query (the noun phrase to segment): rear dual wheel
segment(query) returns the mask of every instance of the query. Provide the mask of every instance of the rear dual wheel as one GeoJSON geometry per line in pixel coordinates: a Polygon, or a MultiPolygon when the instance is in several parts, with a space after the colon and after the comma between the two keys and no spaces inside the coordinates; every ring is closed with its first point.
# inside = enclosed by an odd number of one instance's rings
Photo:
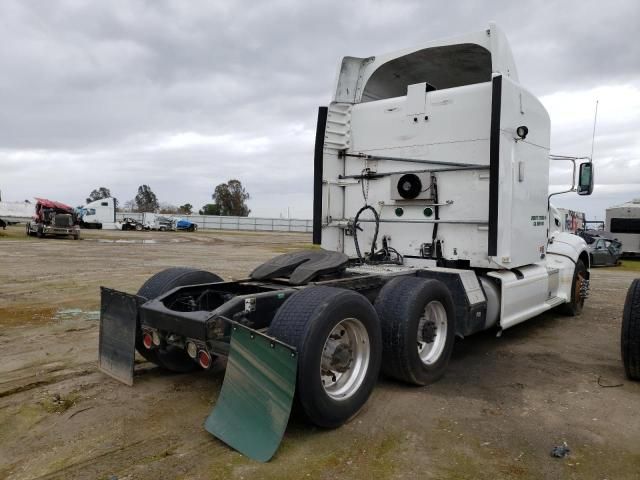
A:
{"type": "Polygon", "coordinates": [[[452,353],[455,336],[455,309],[449,290],[443,283],[437,280],[412,277],[396,277],[383,287],[376,300],[375,307],[381,322],[383,341],[383,359],[382,370],[387,376],[416,385],[426,385],[434,382],[444,375],[452,353]]]}
{"type": "Polygon", "coordinates": [[[324,286],[312,286],[299,291],[287,299],[277,312],[269,328],[269,335],[295,347],[298,353],[298,364],[296,390],[297,400],[311,422],[322,427],[333,428],[341,425],[355,415],[367,401],[376,383],[381,363],[381,335],[378,317],[370,302],[362,295],[354,291],[324,286]]]}

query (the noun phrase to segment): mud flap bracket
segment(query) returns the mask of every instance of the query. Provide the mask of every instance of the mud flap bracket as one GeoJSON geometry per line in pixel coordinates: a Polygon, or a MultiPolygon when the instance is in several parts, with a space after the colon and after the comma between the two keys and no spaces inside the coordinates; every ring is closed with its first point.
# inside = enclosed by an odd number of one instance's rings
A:
{"type": "Polygon", "coordinates": [[[135,353],[135,345],[137,329],[137,315],[139,303],[138,297],[107,288],[101,286],[101,300],[99,342],[99,357],[98,368],[104,373],[130,386],[134,385],[133,380],[135,353]]]}

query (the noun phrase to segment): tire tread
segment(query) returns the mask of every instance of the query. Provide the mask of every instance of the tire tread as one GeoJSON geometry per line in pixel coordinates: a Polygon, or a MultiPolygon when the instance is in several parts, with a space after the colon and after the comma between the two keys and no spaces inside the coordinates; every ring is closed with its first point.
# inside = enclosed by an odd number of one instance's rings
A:
{"type": "Polygon", "coordinates": [[[313,314],[320,305],[329,301],[336,296],[345,292],[346,290],[333,287],[321,286],[316,286],[312,288],[306,288],[292,295],[280,308],[269,328],[269,335],[273,336],[284,342],[289,344],[300,350],[304,341],[307,327],[314,316],[313,314]]]}
{"type": "Polygon", "coordinates": [[[370,302],[362,295],[351,290],[325,286],[309,286],[291,295],[278,310],[268,330],[268,334],[296,348],[298,355],[298,367],[296,387],[296,403],[311,422],[318,426],[326,428],[334,428],[343,424],[356,414],[367,401],[375,385],[379,371],[382,353],[379,322],[376,312],[370,302]],[[364,380],[358,391],[347,399],[340,401],[329,398],[320,385],[319,364],[325,339],[334,322],[340,321],[345,310],[366,325],[371,346],[369,367],[364,380]]]}
{"type": "MultiPolygon", "coordinates": [[[[420,302],[419,291],[431,284],[434,288],[445,287],[439,280],[410,276],[411,277],[399,277],[388,282],[381,291],[374,304],[381,322],[383,349],[382,371],[386,376],[415,385],[424,385],[434,382],[444,373],[444,369],[431,375],[420,374],[420,379],[412,367],[411,352],[404,346],[411,327],[409,319],[412,315],[412,310],[416,302],[420,302]]],[[[449,294],[445,307],[453,318],[453,325],[448,326],[455,331],[455,308],[449,294]]],[[[444,364],[446,369],[452,349],[452,344],[445,354],[444,364]]]]}
{"type": "Polygon", "coordinates": [[[640,279],[635,279],[631,284],[627,293],[624,307],[621,334],[621,352],[626,374],[629,379],[636,380],[640,380],[640,279]]]}

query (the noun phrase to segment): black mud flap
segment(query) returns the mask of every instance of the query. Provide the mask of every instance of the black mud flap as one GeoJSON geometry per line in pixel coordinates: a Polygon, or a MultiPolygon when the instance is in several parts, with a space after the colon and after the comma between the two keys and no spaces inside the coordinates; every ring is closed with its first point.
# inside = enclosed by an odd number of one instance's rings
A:
{"type": "Polygon", "coordinates": [[[98,366],[101,371],[130,386],[133,385],[133,379],[135,352],[135,345],[137,325],[138,297],[107,288],[101,286],[101,303],[99,341],[99,361],[98,366]]]}
{"type": "Polygon", "coordinates": [[[297,356],[294,348],[253,330],[235,324],[232,331],[229,356],[224,381],[217,403],[205,423],[206,430],[238,451],[255,460],[266,462],[274,455],[282,439],[289,418],[296,386],[297,356]]]}

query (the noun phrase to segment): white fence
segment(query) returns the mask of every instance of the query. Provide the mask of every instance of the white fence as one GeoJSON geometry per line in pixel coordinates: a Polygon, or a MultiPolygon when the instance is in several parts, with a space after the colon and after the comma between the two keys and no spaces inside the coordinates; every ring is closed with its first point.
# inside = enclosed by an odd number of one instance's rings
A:
{"type": "MultiPolygon", "coordinates": [[[[313,220],[303,219],[271,218],[247,217],[221,216],[199,215],[189,215],[177,216],[176,214],[175,218],[185,218],[197,224],[199,229],[233,230],[252,231],[272,231],[312,233],[313,229],[313,220]]],[[[132,218],[138,221],[142,221],[143,213],[117,212],[115,218],[119,221],[126,217],[132,218]]]]}

